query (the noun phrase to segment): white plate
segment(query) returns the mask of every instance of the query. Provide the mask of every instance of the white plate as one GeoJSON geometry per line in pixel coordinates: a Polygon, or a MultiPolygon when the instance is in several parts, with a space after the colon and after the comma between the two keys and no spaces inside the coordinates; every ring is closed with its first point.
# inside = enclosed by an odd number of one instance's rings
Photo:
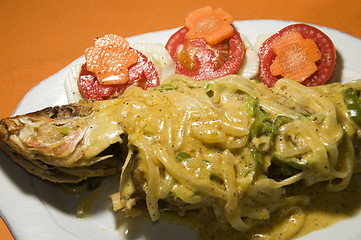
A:
{"type": "MultiPolygon", "coordinates": [[[[13,235],[17,239],[40,240],[54,240],[97,239],[116,240],[124,239],[117,228],[115,217],[111,210],[111,202],[105,197],[99,200],[90,217],[86,219],[76,219],[75,210],[80,199],[66,195],[54,185],[41,181],[37,178],[29,175],[20,167],[9,159],[5,154],[0,152],[0,173],[0,213],[13,235]]],[[[14,114],[21,114],[41,109],[45,107],[63,104],[67,103],[66,95],[64,91],[63,82],[72,65],[84,62],[82,56],[62,70],[35,86],[21,101],[14,114]]],[[[317,26],[327,34],[333,41],[337,50],[337,67],[333,78],[346,82],[350,80],[361,78],[361,40],[350,35],[328,28],[317,26]]],[[[361,239],[361,214],[336,224],[330,227],[307,235],[301,238],[302,240],[313,239],[350,239],[361,239]]],[[[197,235],[191,231],[175,225],[164,223],[146,223],[139,229],[139,233],[136,239],[169,239],[169,235],[174,239],[197,239],[197,235]]],[[[258,36],[267,33],[271,33],[295,22],[271,20],[251,20],[247,21],[235,21],[234,24],[238,31],[247,36],[253,44],[258,36]]],[[[170,35],[176,31],[176,29],[148,33],[128,38],[129,43],[142,42],[160,42],[165,44],[170,35]]]]}

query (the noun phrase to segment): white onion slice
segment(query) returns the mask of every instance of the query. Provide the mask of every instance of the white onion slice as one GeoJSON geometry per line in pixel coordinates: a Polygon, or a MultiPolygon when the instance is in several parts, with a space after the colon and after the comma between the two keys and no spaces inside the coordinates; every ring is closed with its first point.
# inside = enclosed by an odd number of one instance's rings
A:
{"type": "Polygon", "coordinates": [[[247,79],[253,79],[258,75],[259,69],[259,64],[258,49],[254,48],[247,37],[241,34],[242,41],[244,42],[245,46],[245,55],[242,66],[241,67],[237,72],[236,74],[241,76],[247,79]]]}
{"type": "Polygon", "coordinates": [[[169,53],[161,43],[134,43],[133,48],[139,51],[145,55],[154,65],[157,69],[161,84],[169,75],[176,73],[175,72],[175,64],[169,53]]]}
{"type": "Polygon", "coordinates": [[[78,101],[83,99],[83,98],[80,93],[78,88],[77,81],[78,80],[81,69],[82,64],[78,64],[73,66],[72,67],[69,73],[65,79],[64,84],[65,90],[67,97],[69,103],[73,103],[78,102],[78,101]]]}

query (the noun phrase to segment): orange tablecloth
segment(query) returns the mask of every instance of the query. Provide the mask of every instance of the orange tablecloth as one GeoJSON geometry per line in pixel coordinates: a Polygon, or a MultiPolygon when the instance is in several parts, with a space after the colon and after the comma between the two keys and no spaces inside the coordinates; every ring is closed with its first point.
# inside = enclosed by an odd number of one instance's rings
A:
{"type": "MultiPolygon", "coordinates": [[[[300,1],[288,0],[254,0],[250,1],[230,0],[219,1],[211,0],[184,0],[180,1],[158,0],[145,0],[141,1],[129,0],[108,0],[104,1],[86,0],[19,1],[3,0],[0,3],[0,68],[1,72],[0,79],[0,118],[11,115],[22,98],[31,88],[44,79],[55,73],[83,54],[84,50],[93,43],[94,37],[112,33],[125,37],[143,33],[177,27],[184,25],[184,19],[190,11],[206,5],[210,5],[215,8],[221,7],[228,11],[236,20],[257,19],[278,19],[299,21],[321,25],[333,28],[361,38],[361,4],[359,0],[304,0],[300,1]]],[[[5,240],[13,239],[5,224],[0,220],[0,239],[5,240]]]]}

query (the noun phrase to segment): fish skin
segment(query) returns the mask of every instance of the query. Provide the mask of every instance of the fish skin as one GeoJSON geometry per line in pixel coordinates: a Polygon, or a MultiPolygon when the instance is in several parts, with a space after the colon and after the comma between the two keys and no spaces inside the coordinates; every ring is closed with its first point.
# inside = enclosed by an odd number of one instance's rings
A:
{"type": "MultiPolygon", "coordinates": [[[[8,154],[10,158],[19,164],[30,173],[48,181],[62,183],[74,183],[82,181],[89,177],[95,177],[111,175],[120,171],[120,160],[117,154],[100,161],[89,161],[89,164],[84,164],[82,142],[86,131],[90,125],[89,124],[93,110],[93,102],[79,101],[81,102],[60,106],[50,107],[34,112],[22,115],[6,118],[0,120],[0,149],[8,154]],[[61,133],[63,125],[65,134],[61,133]]],[[[113,144],[108,151],[119,151],[119,147],[113,144]]]]}

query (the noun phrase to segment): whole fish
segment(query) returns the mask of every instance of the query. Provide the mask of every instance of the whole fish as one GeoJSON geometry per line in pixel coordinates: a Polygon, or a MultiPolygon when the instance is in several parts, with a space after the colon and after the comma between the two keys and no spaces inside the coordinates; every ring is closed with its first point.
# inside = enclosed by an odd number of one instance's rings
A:
{"type": "MultiPolygon", "coordinates": [[[[361,119],[361,116],[352,116],[347,111],[347,107],[353,108],[359,105],[359,101],[349,104],[345,104],[342,89],[351,88],[360,89],[360,81],[355,81],[344,86],[338,84],[330,84],[313,88],[304,88],[291,81],[285,81],[289,88],[302,88],[304,92],[298,95],[291,95],[280,82],[276,87],[269,89],[262,84],[235,76],[207,82],[197,82],[182,76],[175,75],[158,88],[148,90],[128,91],[118,99],[103,101],[81,101],[73,104],[52,107],[31,113],[7,118],[0,120],[0,146],[12,159],[24,167],[27,171],[40,177],[55,182],[78,182],[90,177],[107,175],[119,172],[127,152],[126,136],[132,136],[132,130],[124,125],[124,119],[130,119],[134,120],[133,115],[144,111],[140,105],[130,111],[128,107],[123,107],[135,101],[144,101],[140,104],[151,104],[146,101],[154,101],[148,95],[154,93],[164,94],[168,102],[170,98],[169,94],[177,98],[173,101],[174,106],[162,106],[172,108],[181,102],[185,105],[180,111],[186,111],[201,112],[202,105],[192,106],[200,103],[196,100],[198,96],[190,96],[199,89],[206,94],[219,95],[219,87],[226,88],[230,91],[238,84],[245,95],[239,98],[239,111],[244,111],[247,102],[244,96],[250,96],[261,99],[260,103],[263,110],[270,112],[274,120],[279,115],[287,115],[297,118],[294,114],[303,115],[317,115],[311,105],[303,104],[307,95],[311,100],[315,92],[328,100],[339,116],[335,115],[331,122],[337,126],[357,126],[357,119],[361,119]],[[184,92],[185,87],[189,92],[184,92]]],[[[254,116],[248,116],[248,120],[243,122],[247,138],[254,116]]],[[[233,92],[233,97],[238,97],[239,93],[233,92]]],[[[216,98],[216,96],[207,97],[209,99],[216,98]]],[[[330,126],[320,126],[321,129],[330,126]]],[[[173,119],[170,123],[178,122],[173,119]]],[[[234,117],[233,121],[240,121],[234,117]]],[[[354,139],[356,147],[358,141],[354,139]]],[[[140,126],[136,124],[132,128],[140,126]]],[[[355,109],[351,109],[355,113],[355,109]]]]}

